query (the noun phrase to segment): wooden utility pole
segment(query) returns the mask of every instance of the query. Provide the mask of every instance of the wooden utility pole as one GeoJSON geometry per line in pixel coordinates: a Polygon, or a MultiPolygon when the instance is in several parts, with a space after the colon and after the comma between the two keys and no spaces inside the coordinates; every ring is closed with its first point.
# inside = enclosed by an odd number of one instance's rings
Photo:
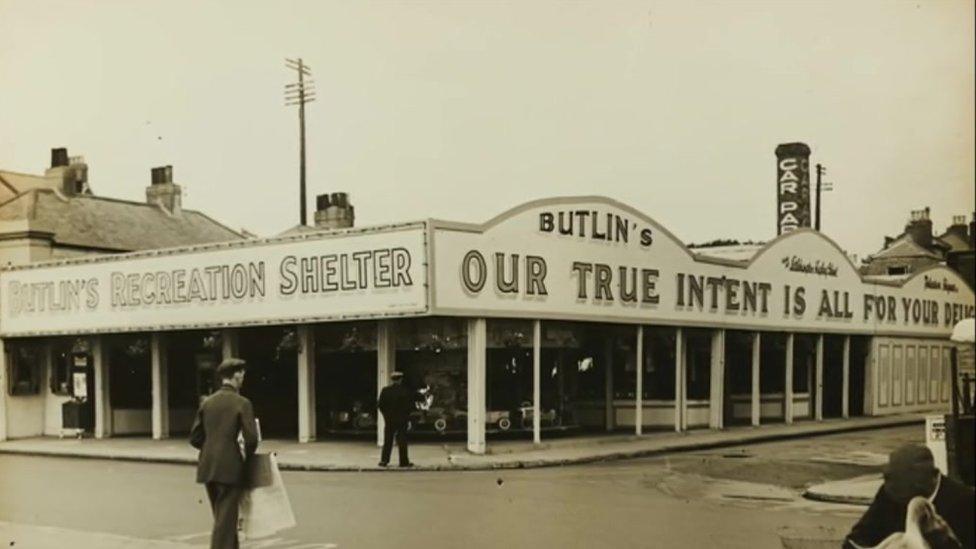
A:
{"type": "Polygon", "coordinates": [[[832,183],[821,181],[826,172],[826,168],[822,165],[818,163],[816,166],[816,198],[815,221],[815,229],[820,232],[821,228],[821,204],[822,192],[827,192],[832,190],[832,183]]]}
{"type": "Polygon", "coordinates": [[[298,82],[285,85],[285,92],[286,106],[299,105],[300,155],[300,225],[307,225],[306,206],[306,163],[305,140],[305,104],[314,101],[314,86],[311,77],[311,69],[300,57],[296,60],[286,58],[286,67],[297,72],[298,76],[298,82]]]}

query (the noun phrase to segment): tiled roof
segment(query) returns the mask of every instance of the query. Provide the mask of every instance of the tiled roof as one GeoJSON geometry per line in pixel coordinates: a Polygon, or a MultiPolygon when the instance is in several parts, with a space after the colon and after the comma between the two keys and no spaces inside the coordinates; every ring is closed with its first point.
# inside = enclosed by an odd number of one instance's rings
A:
{"type": "Polygon", "coordinates": [[[910,258],[925,257],[940,260],[941,256],[918,245],[907,233],[902,235],[890,243],[886,248],[871,256],[871,259],[879,259],[910,258]]]}
{"type": "Polygon", "coordinates": [[[967,239],[956,233],[951,232],[947,232],[937,238],[949,246],[949,251],[966,251],[972,249],[967,239]]]}
{"type": "Polygon", "coordinates": [[[186,210],[175,216],[156,205],[105,198],[88,195],[79,195],[68,198],[50,189],[34,189],[0,204],[0,221],[27,220],[31,230],[52,233],[56,244],[114,251],[129,251],[170,247],[192,244],[235,240],[243,238],[241,234],[196,211],[186,210]]]}
{"type": "Polygon", "coordinates": [[[757,243],[755,244],[743,244],[720,246],[690,248],[697,255],[714,258],[737,261],[749,261],[757,252],[763,248],[764,243],[757,243]]]}

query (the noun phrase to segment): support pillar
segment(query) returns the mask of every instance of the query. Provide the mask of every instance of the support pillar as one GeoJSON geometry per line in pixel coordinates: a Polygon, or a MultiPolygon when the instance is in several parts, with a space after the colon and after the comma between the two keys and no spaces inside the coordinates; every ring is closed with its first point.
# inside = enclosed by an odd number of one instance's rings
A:
{"type": "Polygon", "coordinates": [[[814,398],[814,417],[815,421],[823,421],[823,404],[824,400],[823,393],[823,373],[824,351],[824,337],[821,333],[817,338],[816,346],[814,384],[815,393],[814,398]]]}
{"type": "Polygon", "coordinates": [[[533,431],[533,441],[536,445],[541,443],[541,341],[542,337],[541,332],[541,320],[536,319],[533,323],[533,431]]]}
{"type": "Polygon", "coordinates": [[[784,422],[787,424],[793,424],[793,410],[794,406],[793,397],[793,381],[794,359],[794,334],[790,333],[787,337],[786,349],[784,396],[784,422]]]}
{"type": "Polygon", "coordinates": [[[675,431],[680,432],[686,428],[685,413],[686,404],[684,397],[686,393],[685,372],[685,345],[683,329],[678,327],[676,331],[675,356],[675,407],[674,411],[675,425],[675,431]]]}
{"type": "Polygon", "coordinates": [[[95,421],[94,436],[99,439],[110,437],[112,433],[112,408],[110,400],[109,373],[110,366],[104,352],[104,337],[95,335],[92,339],[91,351],[93,363],[95,410],[95,421]]]}
{"type": "Polygon", "coordinates": [[[316,385],[315,344],[313,327],[307,324],[297,326],[298,351],[297,356],[298,402],[298,438],[300,443],[306,443],[315,440],[317,435],[316,414],[316,398],[315,389],[316,385]]]}
{"type": "Polygon", "coordinates": [[[235,329],[224,329],[221,334],[222,348],[222,359],[235,358],[239,358],[240,347],[239,346],[239,331],[235,329]]]}
{"type": "Polygon", "coordinates": [[[477,454],[484,454],[486,450],[485,434],[486,406],[486,368],[487,326],[486,319],[482,318],[468,319],[467,328],[467,341],[468,345],[467,368],[468,416],[467,434],[468,438],[467,447],[469,452],[477,454]]]}
{"type": "Polygon", "coordinates": [[[7,440],[7,419],[8,379],[8,364],[4,341],[0,338],[0,442],[7,440]]]}
{"type": "Polygon", "coordinates": [[[636,380],[635,403],[635,435],[642,435],[643,413],[643,362],[643,333],[644,327],[638,324],[636,332],[636,380]]]}
{"type": "MultiPolygon", "coordinates": [[[[391,383],[391,375],[395,368],[396,346],[396,326],[394,320],[380,320],[377,324],[377,383],[376,396],[377,400],[381,390],[391,383]]],[[[385,421],[381,414],[377,409],[377,429],[376,436],[377,446],[382,446],[384,437],[385,421]]]]}
{"type": "Polygon", "coordinates": [[[759,426],[761,422],[761,387],[760,383],[761,341],[761,332],[756,332],[753,336],[752,340],[751,381],[751,426],[759,426]]]}
{"type": "Polygon", "coordinates": [[[842,374],[842,418],[846,419],[849,418],[849,398],[850,376],[850,336],[845,336],[843,343],[842,374]]]}
{"type": "Polygon", "coordinates": [[[709,425],[710,429],[722,429],[724,425],[724,396],[725,374],[725,329],[713,330],[711,341],[710,380],[710,412],[709,425]]]}
{"type": "Polygon", "coordinates": [[[605,431],[610,432],[614,431],[615,417],[613,383],[613,355],[612,351],[614,341],[612,337],[608,337],[605,341],[603,362],[605,371],[605,431]]]}
{"type": "Polygon", "coordinates": [[[151,335],[150,345],[151,349],[151,382],[152,404],[151,418],[152,426],[152,439],[157,440],[169,438],[169,407],[168,396],[169,392],[168,355],[167,338],[165,333],[155,332],[151,335]]]}

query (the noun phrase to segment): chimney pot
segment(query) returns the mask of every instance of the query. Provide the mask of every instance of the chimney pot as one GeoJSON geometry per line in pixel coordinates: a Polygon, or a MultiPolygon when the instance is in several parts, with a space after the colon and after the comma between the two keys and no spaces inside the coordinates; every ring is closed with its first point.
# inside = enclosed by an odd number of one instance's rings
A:
{"type": "Polygon", "coordinates": [[[316,211],[323,211],[330,206],[329,195],[328,193],[324,194],[317,195],[316,200],[316,211]]]}
{"type": "Polygon", "coordinates": [[[51,150],[51,168],[67,166],[69,165],[69,160],[67,148],[55,148],[51,150]]]}

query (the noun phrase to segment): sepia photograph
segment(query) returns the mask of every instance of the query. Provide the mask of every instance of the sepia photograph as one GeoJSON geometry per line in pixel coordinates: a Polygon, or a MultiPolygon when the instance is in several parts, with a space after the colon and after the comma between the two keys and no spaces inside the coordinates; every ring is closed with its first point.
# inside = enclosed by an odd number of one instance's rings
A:
{"type": "Polygon", "coordinates": [[[969,0],[0,0],[0,547],[22,549],[713,549],[976,549],[976,324],[976,2],[969,0]]]}

